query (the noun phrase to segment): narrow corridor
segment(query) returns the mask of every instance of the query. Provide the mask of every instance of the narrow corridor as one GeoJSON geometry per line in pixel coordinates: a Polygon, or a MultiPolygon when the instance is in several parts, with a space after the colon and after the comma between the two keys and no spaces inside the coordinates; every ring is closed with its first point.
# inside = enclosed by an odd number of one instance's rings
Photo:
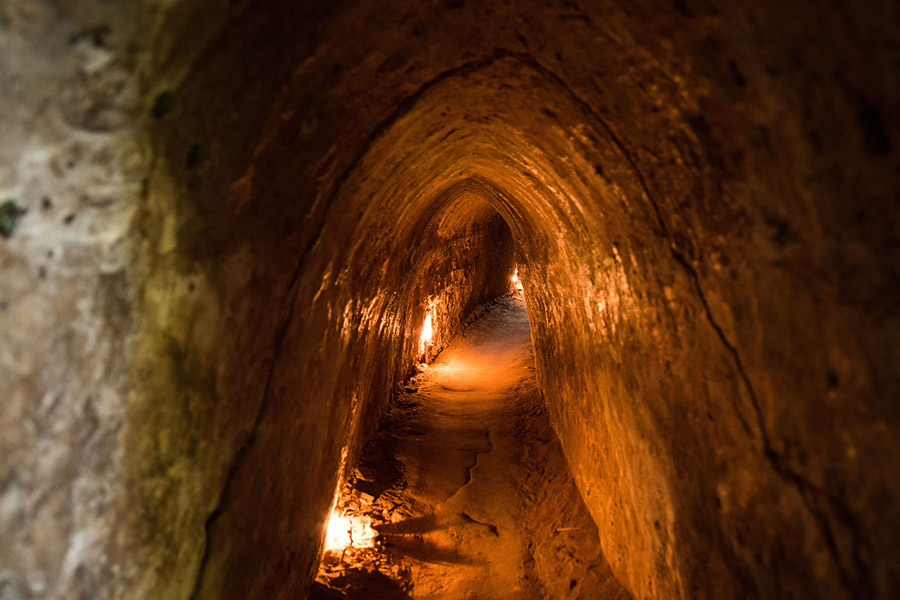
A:
{"type": "Polygon", "coordinates": [[[350,518],[336,527],[356,525],[353,546],[326,551],[313,597],[468,599],[571,598],[627,598],[602,557],[597,531],[575,487],[537,391],[527,312],[521,297],[503,297],[409,383],[375,439],[363,454],[362,463],[344,490],[339,509],[350,518]],[[374,548],[358,548],[362,523],[370,520],[378,536],[374,548]]]}
{"type": "Polygon", "coordinates": [[[666,600],[900,600],[900,7],[900,1],[510,0],[15,0],[0,2],[0,592],[0,600],[223,600],[559,598],[666,600]],[[508,295],[516,273],[526,302],[508,295]]]}

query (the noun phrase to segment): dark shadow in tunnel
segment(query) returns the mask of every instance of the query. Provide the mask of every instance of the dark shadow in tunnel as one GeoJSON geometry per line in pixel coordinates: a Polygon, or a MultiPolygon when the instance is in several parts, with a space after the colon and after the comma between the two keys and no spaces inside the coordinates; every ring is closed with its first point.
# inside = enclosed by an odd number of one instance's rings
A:
{"type": "Polygon", "coordinates": [[[308,598],[310,600],[339,600],[358,596],[363,590],[374,600],[411,600],[411,596],[397,583],[378,571],[369,571],[361,569],[353,569],[348,571],[334,582],[347,591],[346,594],[317,582],[313,583],[308,598]]]}
{"type": "Polygon", "coordinates": [[[407,535],[430,532],[447,526],[438,523],[434,514],[429,514],[423,516],[410,518],[394,523],[387,523],[375,526],[376,531],[385,536],[394,536],[407,535]]]}
{"type": "Polygon", "coordinates": [[[443,547],[414,536],[409,537],[401,536],[384,536],[384,546],[387,552],[393,554],[400,554],[404,556],[421,562],[432,563],[445,563],[461,565],[475,564],[476,562],[453,549],[443,547]]]}

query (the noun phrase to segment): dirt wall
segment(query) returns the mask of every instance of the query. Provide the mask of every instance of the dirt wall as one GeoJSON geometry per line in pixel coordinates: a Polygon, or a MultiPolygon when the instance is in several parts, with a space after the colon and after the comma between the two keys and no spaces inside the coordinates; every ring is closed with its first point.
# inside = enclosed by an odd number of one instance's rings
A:
{"type": "Polygon", "coordinates": [[[29,0],[0,7],[4,96],[0,102],[0,192],[15,202],[15,228],[0,241],[3,411],[2,584],[15,598],[286,597],[303,593],[314,570],[321,530],[339,470],[413,361],[425,308],[436,295],[442,298],[439,337],[454,330],[470,306],[505,289],[514,259],[525,284],[542,392],[576,481],[594,518],[613,571],[637,598],[759,597],[886,598],[896,595],[900,524],[897,237],[898,144],[897,9],[893,3],[560,2],[100,2],[29,0]]]}

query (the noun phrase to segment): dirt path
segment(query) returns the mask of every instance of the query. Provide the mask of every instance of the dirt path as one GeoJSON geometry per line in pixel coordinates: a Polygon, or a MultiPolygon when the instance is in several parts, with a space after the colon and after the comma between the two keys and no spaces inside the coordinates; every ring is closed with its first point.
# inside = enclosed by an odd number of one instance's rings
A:
{"type": "Polygon", "coordinates": [[[527,313],[522,299],[511,297],[502,299],[411,381],[374,441],[366,449],[360,466],[344,490],[342,509],[354,519],[370,517],[379,536],[374,548],[352,548],[325,556],[312,598],[406,598],[438,600],[556,598],[628,598],[602,558],[596,529],[573,484],[557,440],[550,427],[536,388],[527,313]]]}

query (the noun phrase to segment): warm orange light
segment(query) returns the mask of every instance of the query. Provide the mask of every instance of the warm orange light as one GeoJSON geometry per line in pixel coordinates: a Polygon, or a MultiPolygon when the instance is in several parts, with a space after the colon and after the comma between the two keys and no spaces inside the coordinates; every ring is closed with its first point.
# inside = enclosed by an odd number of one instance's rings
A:
{"type": "Polygon", "coordinates": [[[324,547],[326,552],[337,553],[342,552],[350,547],[359,549],[373,547],[377,534],[371,525],[371,518],[365,515],[342,515],[337,511],[333,511],[328,523],[324,547]]]}
{"type": "Polygon", "coordinates": [[[432,344],[433,335],[432,314],[430,309],[426,316],[420,337],[419,350],[420,355],[425,355],[426,345],[432,344]]]}
{"type": "Polygon", "coordinates": [[[511,278],[514,288],[518,291],[522,291],[523,287],[521,282],[518,276],[518,270],[517,265],[514,272],[511,278]]]}

